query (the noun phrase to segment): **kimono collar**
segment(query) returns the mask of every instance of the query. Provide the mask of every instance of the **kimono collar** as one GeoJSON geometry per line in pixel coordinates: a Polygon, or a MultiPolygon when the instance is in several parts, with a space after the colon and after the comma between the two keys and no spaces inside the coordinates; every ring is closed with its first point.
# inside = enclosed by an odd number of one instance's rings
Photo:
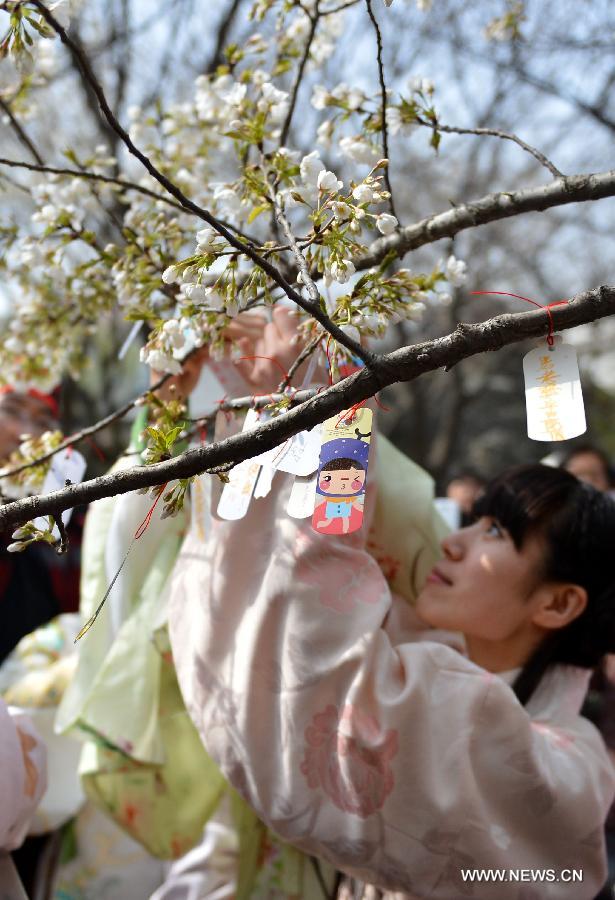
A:
{"type": "MultiPolygon", "coordinates": [[[[564,718],[577,717],[586,696],[592,672],[591,670],[570,665],[553,665],[546,672],[527,704],[528,711],[533,717],[564,718]]],[[[522,669],[516,668],[502,673],[498,673],[498,677],[511,686],[522,669]]]]}

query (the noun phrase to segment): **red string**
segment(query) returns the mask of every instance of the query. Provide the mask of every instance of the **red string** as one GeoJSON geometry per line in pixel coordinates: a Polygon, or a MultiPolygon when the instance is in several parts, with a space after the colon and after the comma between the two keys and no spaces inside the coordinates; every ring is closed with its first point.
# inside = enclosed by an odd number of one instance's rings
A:
{"type": "Polygon", "coordinates": [[[98,457],[102,462],[105,462],[107,458],[103,451],[97,444],[90,436],[86,435],[86,439],[93,449],[98,457]]]}
{"type": "Polygon", "coordinates": [[[227,425],[232,418],[231,413],[227,410],[222,410],[222,406],[226,400],[228,395],[226,393],[222,398],[217,401],[218,406],[220,407],[220,411],[224,413],[227,425]]]}
{"type": "Polygon", "coordinates": [[[352,423],[359,409],[363,407],[367,401],[366,399],[354,405],[347,411],[343,412],[338,420],[335,425],[335,428],[339,428],[338,427],[342,421],[352,423]]]}
{"type": "Polygon", "coordinates": [[[247,361],[259,359],[263,360],[267,360],[275,364],[283,375],[286,381],[289,378],[288,373],[284,368],[279,361],[272,357],[259,355],[253,356],[245,356],[239,357],[238,361],[247,361]]]}
{"type": "Polygon", "coordinates": [[[151,521],[155,508],[163,494],[167,486],[168,482],[163,484],[158,495],[144,519],[137,529],[134,536],[135,540],[138,540],[146,531],[151,521]]]}
{"type": "Polygon", "coordinates": [[[390,411],[390,408],[386,406],[379,400],[377,395],[374,395],[374,399],[379,408],[386,412],[390,411]]]}
{"type": "Polygon", "coordinates": [[[548,345],[552,347],[554,343],[553,332],[554,334],[554,325],[551,308],[555,306],[570,302],[566,299],[553,302],[546,305],[540,303],[530,298],[508,292],[496,291],[472,291],[471,293],[475,295],[501,295],[523,300],[532,304],[542,309],[546,310],[549,321],[549,330],[546,340],[548,345]]]}

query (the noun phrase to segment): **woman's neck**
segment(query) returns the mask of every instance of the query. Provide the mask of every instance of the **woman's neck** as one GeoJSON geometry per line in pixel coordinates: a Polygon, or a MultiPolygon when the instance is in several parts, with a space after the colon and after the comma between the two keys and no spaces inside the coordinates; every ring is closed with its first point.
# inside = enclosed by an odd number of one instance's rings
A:
{"type": "Polygon", "coordinates": [[[469,635],[464,635],[469,659],[486,670],[493,673],[499,673],[523,667],[543,640],[545,636],[543,630],[534,628],[520,632],[502,641],[486,640],[469,635]]]}

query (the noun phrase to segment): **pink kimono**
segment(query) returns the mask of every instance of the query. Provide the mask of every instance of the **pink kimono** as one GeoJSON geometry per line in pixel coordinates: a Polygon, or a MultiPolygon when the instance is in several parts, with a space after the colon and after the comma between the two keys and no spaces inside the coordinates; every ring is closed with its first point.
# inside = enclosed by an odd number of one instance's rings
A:
{"type": "MultiPolygon", "coordinates": [[[[253,502],[245,520],[215,523],[205,544],[188,535],[172,576],[170,626],[174,657],[185,702],[207,748],[229,780],[276,834],[307,852],[326,859],[353,877],[408,898],[508,900],[591,900],[607,877],[602,826],[615,791],[614,770],[596,728],[579,715],[590,672],[559,666],[546,677],[526,709],[520,705],[509,685],[515,674],[491,675],[449,646],[417,633],[409,605],[392,594],[378,565],[365,549],[367,528],[348,536],[318,535],[308,521],[291,520],[285,512],[291,477],[277,474],[269,497],[253,502]],[[490,880],[478,881],[473,869],[501,869],[490,880]]],[[[367,492],[366,515],[374,500],[367,492]]]]}
{"type": "Polygon", "coordinates": [[[28,717],[15,708],[9,707],[0,698],[0,849],[11,850],[19,846],[26,835],[29,822],[46,788],[46,752],[28,717]]]}

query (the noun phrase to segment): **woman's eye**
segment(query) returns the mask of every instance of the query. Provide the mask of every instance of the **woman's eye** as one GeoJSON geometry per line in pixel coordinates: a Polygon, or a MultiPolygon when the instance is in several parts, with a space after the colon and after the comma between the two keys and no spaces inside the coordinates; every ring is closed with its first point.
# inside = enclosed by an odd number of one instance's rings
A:
{"type": "Polygon", "coordinates": [[[499,537],[504,537],[504,530],[500,524],[495,520],[491,520],[488,524],[486,531],[488,535],[499,537]]]}
{"type": "Polygon", "coordinates": [[[322,479],[323,482],[327,483],[331,482],[332,479],[330,475],[324,475],[322,479]]]}

